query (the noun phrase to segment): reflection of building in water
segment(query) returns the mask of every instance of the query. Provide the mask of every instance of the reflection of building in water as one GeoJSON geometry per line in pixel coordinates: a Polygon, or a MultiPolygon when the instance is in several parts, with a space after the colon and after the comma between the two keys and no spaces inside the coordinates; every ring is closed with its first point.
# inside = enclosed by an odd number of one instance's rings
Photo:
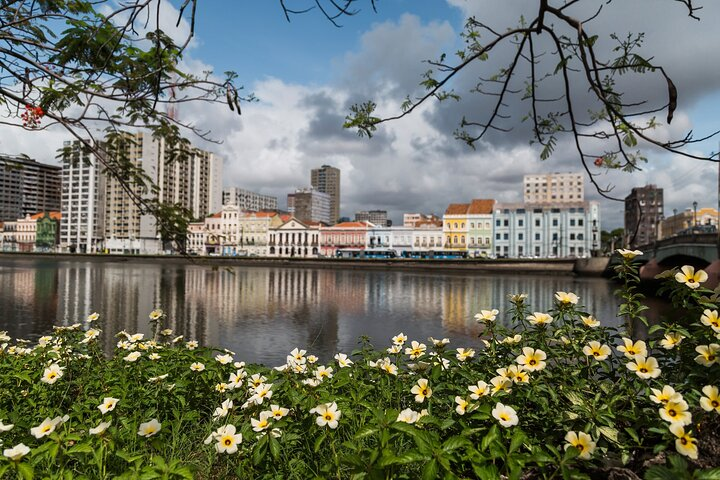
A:
{"type": "Polygon", "coordinates": [[[24,268],[4,268],[0,277],[0,290],[2,294],[2,302],[3,314],[0,318],[0,330],[7,330],[12,338],[34,339],[47,333],[53,325],[57,311],[57,272],[51,268],[39,268],[33,263],[24,268]]]}
{"type": "Polygon", "coordinates": [[[442,323],[444,327],[452,331],[466,333],[472,328],[469,318],[471,318],[470,311],[470,302],[472,297],[472,293],[468,287],[469,279],[461,276],[456,278],[448,278],[445,283],[441,296],[442,311],[442,323]]]}

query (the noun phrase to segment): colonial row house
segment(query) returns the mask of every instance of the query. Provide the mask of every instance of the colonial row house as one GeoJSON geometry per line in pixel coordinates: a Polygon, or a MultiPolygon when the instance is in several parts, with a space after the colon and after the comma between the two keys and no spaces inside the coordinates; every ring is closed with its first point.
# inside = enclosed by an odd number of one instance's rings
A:
{"type": "Polygon", "coordinates": [[[45,252],[54,251],[58,244],[59,236],[59,229],[61,216],[61,212],[43,212],[32,215],[26,215],[24,218],[12,221],[7,221],[3,223],[2,249],[6,251],[31,252],[45,252]]]}

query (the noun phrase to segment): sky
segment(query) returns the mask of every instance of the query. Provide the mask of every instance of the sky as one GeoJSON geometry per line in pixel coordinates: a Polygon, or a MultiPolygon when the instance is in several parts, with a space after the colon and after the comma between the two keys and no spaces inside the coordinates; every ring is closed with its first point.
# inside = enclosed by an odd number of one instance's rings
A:
{"type": "MultiPolygon", "coordinates": [[[[371,140],[341,127],[351,104],[373,99],[383,115],[397,114],[404,99],[422,92],[418,85],[428,67],[424,61],[447,53],[449,59],[462,45],[461,33],[467,17],[473,15],[499,31],[516,26],[520,17],[533,18],[538,3],[520,0],[376,0],[376,13],[368,0],[357,1],[358,14],[340,19],[337,28],[316,10],[285,19],[278,0],[216,0],[200,2],[195,29],[196,35],[185,56],[184,67],[191,71],[235,71],[246,92],[253,92],[260,101],[244,105],[241,118],[220,105],[183,104],[178,112],[180,119],[210,130],[219,144],[195,143],[224,157],[224,186],[239,187],[278,197],[279,206],[284,209],[287,194],[310,183],[310,170],[328,163],[341,169],[341,214],[352,218],[357,210],[385,209],[396,223],[401,223],[404,211],[442,214],[449,203],[467,203],[473,198],[493,198],[504,202],[522,201],[522,175],[533,173],[583,171],[570,136],[561,137],[551,159],[540,161],[540,149],[532,143],[528,123],[520,121],[530,108],[516,96],[507,102],[501,124],[509,132],[493,132],[473,150],[452,136],[463,117],[480,121],[492,107],[493,97],[472,92],[480,77],[489,77],[508,61],[511,50],[500,47],[490,59],[458,76],[451,85],[462,97],[459,102],[428,103],[406,118],[381,125],[371,140]]],[[[720,1],[698,0],[700,21],[689,18],[681,3],[671,0],[615,1],[611,2],[583,1],[571,13],[588,18],[599,4],[605,4],[598,17],[586,29],[599,35],[598,49],[612,49],[611,33],[646,32],[643,53],[665,68],[678,88],[678,105],[672,125],[660,125],[653,133],[661,138],[700,137],[720,128],[716,116],[720,105],[720,32],[712,22],[720,17],[720,1]]],[[[643,150],[649,160],[639,172],[627,173],[591,167],[594,179],[603,187],[612,187],[610,195],[623,199],[633,187],[653,183],[664,189],[666,217],[697,202],[701,206],[717,207],[718,165],[670,155],[651,147],[643,150]]],[[[52,162],[66,135],[60,131],[43,133],[43,142],[37,142],[37,133],[20,133],[0,128],[0,152],[25,153],[41,161],[52,162]]],[[[645,98],[663,105],[667,91],[662,81],[626,78],[619,85],[627,90],[627,98],[645,98]]],[[[586,199],[601,201],[603,230],[622,226],[623,203],[602,199],[586,176],[586,199]]],[[[718,150],[719,137],[693,146],[692,152],[705,155],[718,150]]],[[[557,61],[548,47],[537,70],[552,73],[557,61]]],[[[579,87],[572,92],[579,109],[592,108],[586,91],[579,87]]],[[[557,91],[559,77],[550,75],[544,91],[548,97],[557,91]]],[[[173,26],[176,13],[172,4],[164,0],[163,11],[173,26]]],[[[300,9],[315,2],[310,0],[287,0],[286,5],[300,9]]],[[[183,22],[170,33],[179,37],[188,31],[188,23],[183,22]]],[[[522,77],[514,86],[523,89],[522,77]]]]}

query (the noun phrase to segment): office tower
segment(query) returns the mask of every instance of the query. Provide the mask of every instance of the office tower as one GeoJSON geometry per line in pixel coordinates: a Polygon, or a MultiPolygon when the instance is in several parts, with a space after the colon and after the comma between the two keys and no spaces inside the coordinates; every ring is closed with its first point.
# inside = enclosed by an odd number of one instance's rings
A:
{"type": "Polygon", "coordinates": [[[383,210],[371,210],[369,211],[361,211],[355,213],[355,221],[358,222],[363,222],[361,221],[369,222],[377,226],[390,226],[387,216],[387,211],[383,210]]]}
{"type": "Polygon", "coordinates": [[[327,224],[331,224],[331,195],[318,191],[312,188],[305,189],[297,189],[294,193],[288,194],[287,199],[288,212],[300,221],[309,222],[321,222],[327,224]]]}
{"type": "Polygon", "coordinates": [[[658,239],[658,226],[663,217],[663,189],[651,184],[644,187],[637,187],[632,189],[630,194],[625,199],[625,212],[624,221],[625,245],[631,248],[650,244],[658,239]]]}
{"type": "Polygon", "coordinates": [[[540,174],[526,175],[523,177],[524,197],[524,203],[558,204],[561,203],[575,203],[584,201],[584,186],[583,175],[580,173],[551,173],[549,174],[540,174]]]}
{"type": "Polygon", "coordinates": [[[62,188],[61,207],[60,246],[63,250],[82,253],[88,253],[101,250],[104,236],[105,204],[105,176],[102,172],[103,166],[96,154],[82,142],[78,140],[64,142],[62,161],[62,188]]]}
{"type": "Polygon", "coordinates": [[[316,169],[312,169],[311,174],[311,186],[320,192],[330,195],[331,202],[330,213],[331,224],[336,223],[340,217],[340,200],[341,196],[340,173],[339,169],[328,165],[324,165],[316,169]]]}
{"type": "Polygon", "coordinates": [[[222,205],[234,205],[238,206],[240,210],[252,211],[271,210],[278,210],[277,197],[268,195],[264,195],[240,188],[232,187],[223,190],[222,205]]]}
{"type": "Polygon", "coordinates": [[[50,211],[59,211],[61,206],[61,166],[43,164],[24,156],[0,155],[0,220],[14,220],[38,213],[50,211]]]}

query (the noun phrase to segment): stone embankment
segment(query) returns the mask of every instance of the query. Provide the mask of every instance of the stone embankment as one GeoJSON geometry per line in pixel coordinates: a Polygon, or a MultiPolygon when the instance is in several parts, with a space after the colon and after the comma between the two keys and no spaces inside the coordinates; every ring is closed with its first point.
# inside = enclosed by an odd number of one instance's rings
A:
{"type": "Polygon", "coordinates": [[[602,257],[582,259],[495,259],[431,260],[399,259],[345,259],[323,258],[290,258],[189,256],[171,255],[124,255],[90,254],[29,253],[2,252],[0,258],[13,258],[66,260],[98,262],[157,263],[180,263],[211,266],[237,267],[244,266],[311,268],[349,269],[422,271],[431,271],[476,273],[548,274],[590,276],[601,276],[605,271],[609,261],[608,257],[602,257]]]}

